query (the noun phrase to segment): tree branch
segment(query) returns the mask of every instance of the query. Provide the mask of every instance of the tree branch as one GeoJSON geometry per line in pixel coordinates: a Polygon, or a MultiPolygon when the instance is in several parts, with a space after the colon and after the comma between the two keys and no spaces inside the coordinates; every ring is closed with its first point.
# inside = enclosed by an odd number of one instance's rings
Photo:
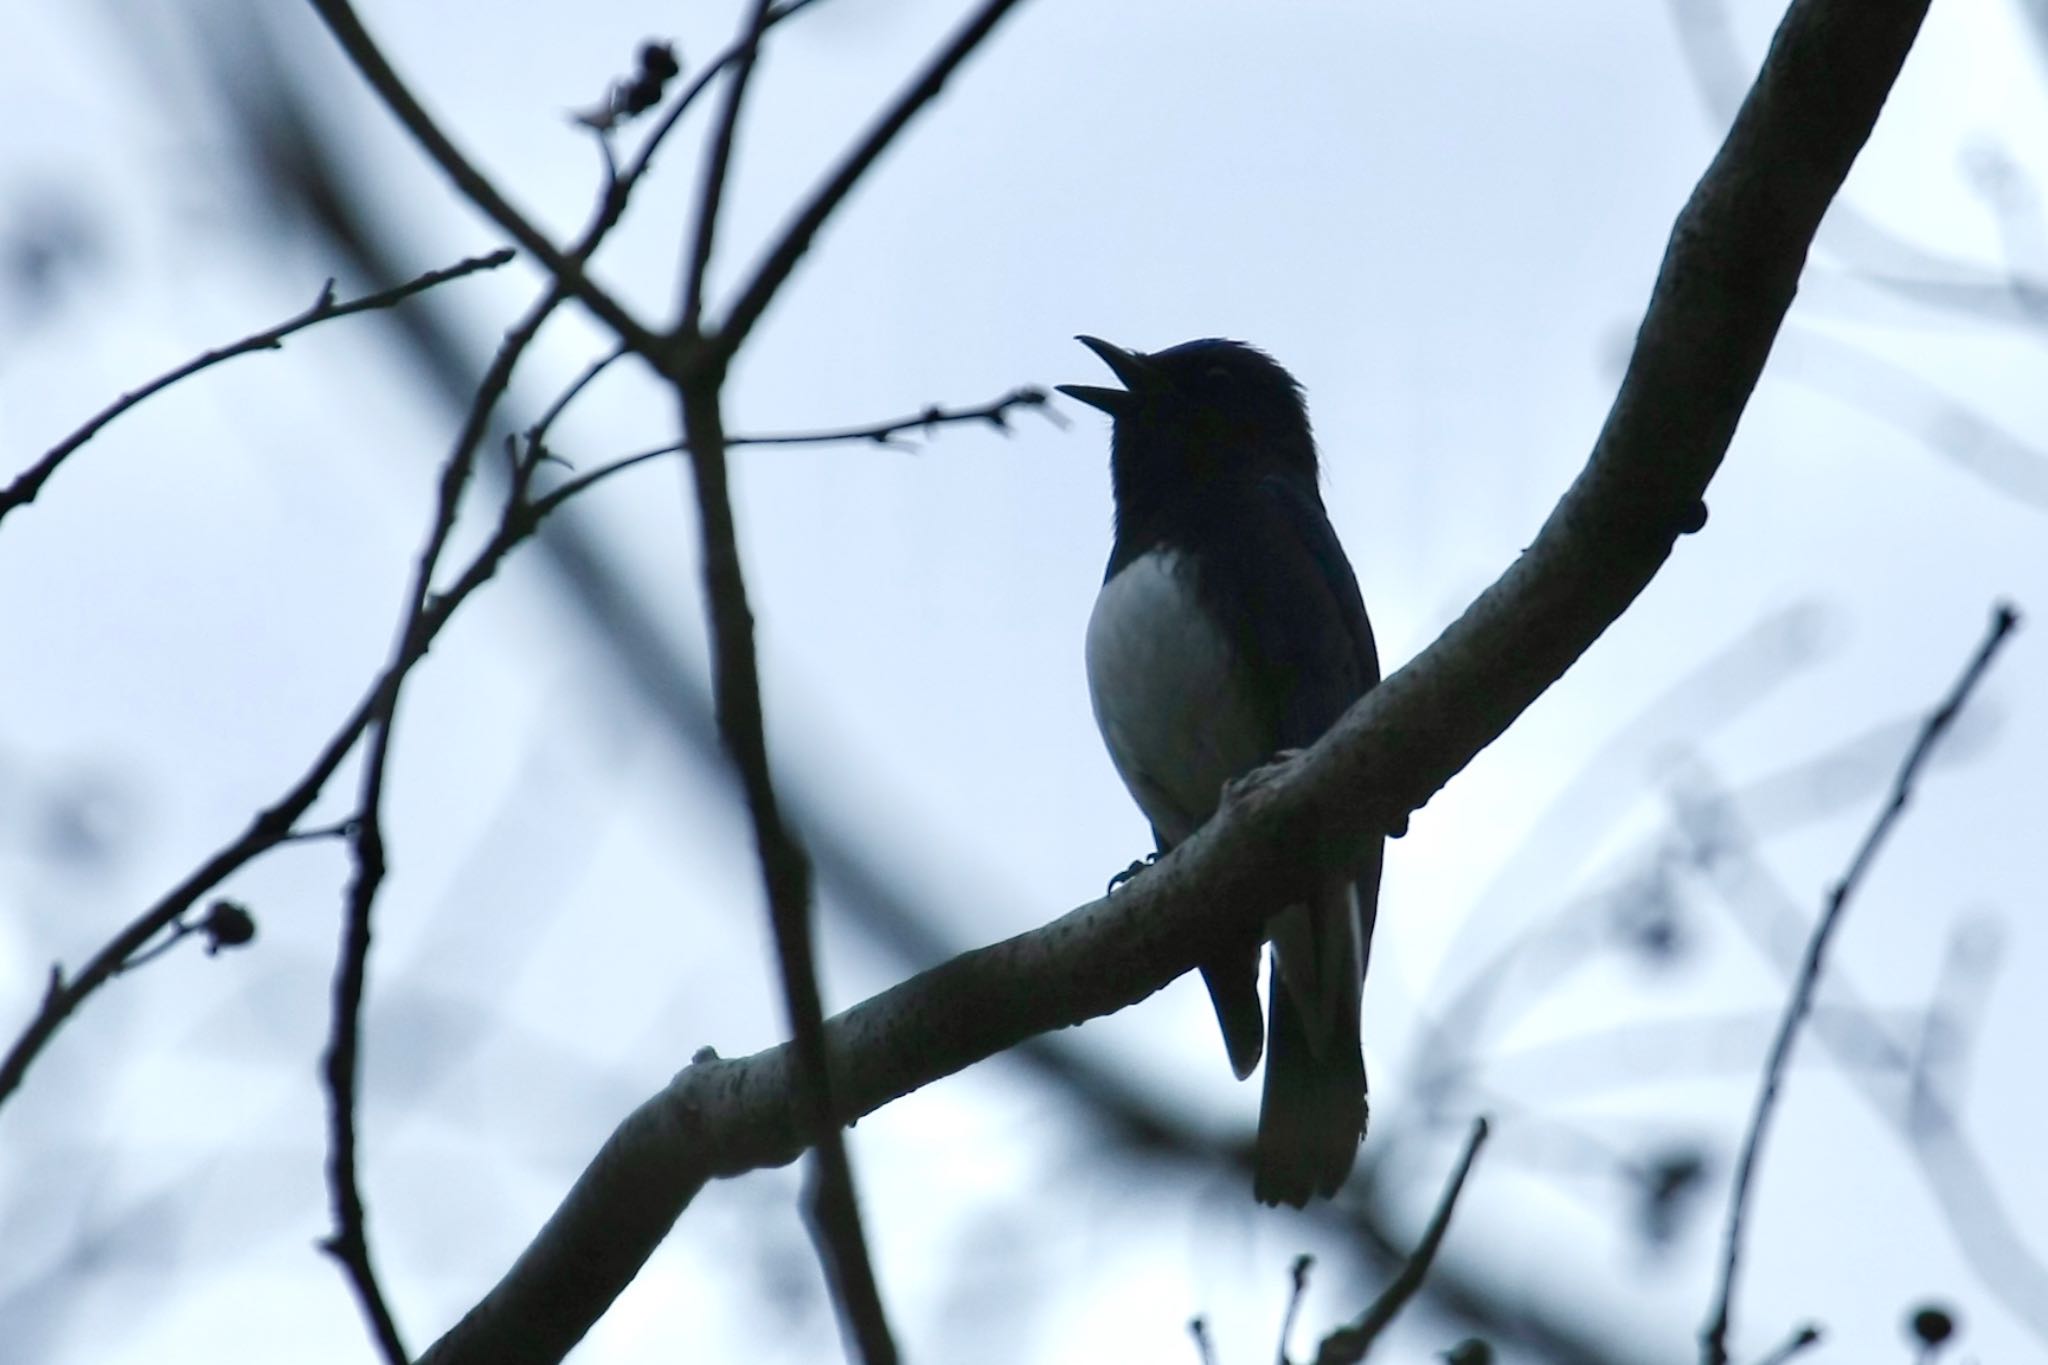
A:
{"type": "Polygon", "coordinates": [[[406,87],[363,26],[348,0],[308,0],[364,79],[460,191],[506,231],[547,269],[562,289],[582,303],[635,351],[659,369],[666,369],[668,348],[665,339],[641,322],[585,274],[585,251],[565,252],[513,206],[493,184],[455,146],[406,87]]]}
{"type": "MultiPolygon", "coordinates": [[[[1910,1156],[1921,1164],[1928,1189],[1966,1262],[2010,1313],[2048,1343],[2048,1270],[2011,1221],[2012,1201],[1988,1175],[1983,1160],[1964,1135],[1953,1097],[1914,1085],[1914,1042],[1882,1024],[1838,973],[1827,982],[1833,1005],[1810,1008],[1804,1026],[1841,1064],[1840,1073],[1900,1138],[1910,1156]]],[[[1795,946],[1784,949],[1782,927],[1796,920],[1801,908],[1764,863],[1753,835],[1738,818],[1735,798],[1701,768],[1674,790],[1680,824],[1695,848],[1694,858],[1741,928],[1789,982],[1796,978],[1810,924],[1799,919],[1795,946]]],[[[1955,756],[1953,743],[1940,755],[1955,756]]]]}
{"type": "Polygon", "coordinates": [[[702,183],[697,199],[696,226],[685,267],[678,334],[692,337],[698,332],[709,267],[715,243],[718,220],[729,175],[740,112],[757,62],[761,39],[772,18],[771,0],[755,0],[753,11],[744,27],[734,71],[725,88],[726,94],[712,135],[702,183]]]}
{"type": "Polygon", "coordinates": [[[811,871],[808,859],[781,815],[769,764],[751,616],[740,564],[728,487],[720,397],[723,371],[696,372],[682,389],[683,416],[701,528],[704,586],[712,638],[714,706],[722,740],[741,777],[777,948],[796,1069],[789,1098],[796,1128],[817,1151],[808,1214],[844,1330],[867,1365],[894,1365],[897,1357],[862,1231],[857,1197],[840,1129],[826,1048],[811,929],[811,871]]]}
{"type": "Polygon", "coordinates": [[[1476,1119],[1459,1162],[1443,1191],[1436,1209],[1417,1246],[1393,1282],[1361,1317],[1323,1338],[1315,1358],[1315,1365],[1355,1365],[1366,1356],[1379,1336],[1422,1285],[1446,1233],[1455,1206],[1478,1153],[1490,1131],[1486,1117],[1476,1119]]]}
{"type": "MultiPolygon", "coordinates": [[[[435,577],[460,514],[463,493],[473,472],[485,429],[521,358],[564,295],[559,283],[549,288],[505,338],[480,382],[438,481],[434,516],[410,583],[391,656],[365,718],[367,748],[355,814],[346,826],[354,869],[346,900],[342,939],[334,973],[330,1027],[323,1068],[328,1100],[329,1153],[328,1182],[336,1227],[322,1245],[341,1264],[381,1352],[390,1365],[404,1365],[410,1359],[374,1271],[358,1174],[358,1091],[362,1013],[375,902],[386,873],[382,807],[396,713],[406,680],[425,656],[435,630],[428,625],[435,577]]],[[[518,522],[520,484],[517,480],[492,546],[512,547],[502,532],[518,522]]]]}
{"type": "Polygon", "coordinates": [[[810,246],[820,228],[911,120],[934,100],[953,73],[974,52],[1012,8],[1017,0],[986,0],[982,7],[936,55],[805,205],[767,253],[719,330],[715,343],[727,357],[736,352],[810,246]]]}
{"type": "MultiPolygon", "coordinates": [[[[1045,391],[1027,385],[988,403],[966,408],[950,409],[932,405],[916,415],[863,425],[807,432],[725,436],[726,449],[744,446],[779,446],[863,442],[881,445],[900,445],[894,438],[908,432],[930,430],[949,425],[984,423],[1007,432],[1009,412],[1023,407],[1051,414],[1045,391]]],[[[633,467],[665,456],[689,451],[688,442],[680,442],[616,458],[576,476],[549,490],[540,501],[552,502],[633,467]]],[[[553,410],[535,429],[539,432],[553,416],[553,410]]]]}
{"type": "MultiPolygon", "coordinates": [[[[1204,829],[1123,890],[1029,933],[958,957],[837,1016],[824,1026],[835,1118],[844,1122],[1032,1036],[1132,1005],[1206,958],[1247,920],[1356,869],[1374,835],[1396,826],[1496,737],[1629,606],[1668,556],[1676,536],[1702,524],[1702,494],[1724,455],[1793,294],[1815,227],[1868,135],[1925,14],[1926,0],[1796,0],[1726,141],[1678,220],[1623,385],[1587,466],[1525,554],[1434,645],[1366,695],[1321,742],[1266,781],[1244,787],[1204,829]]],[[[794,1160],[805,1143],[794,1112],[798,1072],[787,1044],[736,1062],[709,1058],[688,1068],[623,1123],[507,1277],[428,1353],[431,1360],[557,1361],[635,1274],[705,1179],[794,1160]]],[[[737,309],[725,340],[744,333],[809,236],[795,229],[737,309]]]]}
{"type": "Polygon", "coordinates": [[[334,298],[334,280],[328,280],[314,304],[272,328],[248,336],[229,345],[204,352],[133,391],[125,393],[53,447],[0,493],[0,521],[10,512],[33,501],[60,464],[115,419],[162,390],[226,360],[256,351],[280,349],[285,338],[319,323],[361,312],[388,308],[437,285],[510,262],[515,253],[507,247],[420,275],[396,286],[337,304],[334,298]]]}
{"type": "MultiPolygon", "coordinates": [[[[647,172],[657,151],[697,98],[720,72],[753,50],[759,39],[750,28],[741,38],[702,67],[649,133],[627,168],[611,178],[603,201],[605,210],[615,219],[622,212],[633,188],[647,172]]],[[[787,0],[782,4],[773,6],[765,17],[762,33],[799,13],[819,0],[787,0]]]]}
{"type": "Polygon", "coordinates": [[[1737,1164],[1731,1195],[1724,1251],[1714,1306],[1702,1334],[1702,1360],[1708,1365],[1726,1365],[1732,1301],[1751,1183],[1799,1025],[1810,1007],[1827,946],[1847,905],[1909,799],[1918,772],[1975,687],[2019,617],[2009,605],[1996,608],[1988,634],[1946,698],[1927,721],[1898,773],[1888,800],[1862,842],[1842,880],[1835,887],[1808,940],[1804,957],[1767,1058],[1760,1087],[1737,1164]]]}
{"type": "Polygon", "coordinates": [[[1782,1342],[1769,1353],[1758,1360],[1757,1365],[1784,1365],[1805,1350],[1820,1343],[1823,1338],[1823,1332],[1817,1324],[1807,1323],[1797,1328],[1782,1342]]]}

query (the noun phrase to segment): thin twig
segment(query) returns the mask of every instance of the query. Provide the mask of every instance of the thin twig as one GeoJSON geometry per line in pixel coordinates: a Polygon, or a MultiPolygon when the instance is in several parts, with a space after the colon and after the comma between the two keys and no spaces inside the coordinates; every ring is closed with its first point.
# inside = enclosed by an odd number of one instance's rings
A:
{"type": "Polygon", "coordinates": [[[603,372],[628,352],[622,347],[617,347],[593,361],[569,384],[526,430],[525,437],[530,452],[543,449],[550,430],[574,400],[603,372]]]}
{"type": "MultiPolygon", "coordinates": [[[[135,917],[70,978],[54,965],[40,1006],[0,1062],[0,1110],[19,1087],[28,1070],[72,1012],[147,949],[153,939],[173,926],[199,899],[256,858],[285,843],[350,834],[351,820],[309,830],[297,826],[367,729],[392,678],[387,663],[299,778],[234,839],[135,917]]],[[[593,470],[507,512],[497,534],[478,552],[455,583],[434,597],[420,625],[419,646],[424,651],[466,599],[491,579],[504,558],[565,503],[615,474],[664,452],[643,453],[593,470]]],[[[991,409],[1043,401],[1021,390],[985,407],[803,436],[729,439],[728,445],[746,441],[849,441],[878,439],[878,431],[992,419],[991,409]]],[[[510,376],[503,352],[478,390],[479,403],[465,423],[465,433],[480,433],[486,421],[481,402],[486,394],[501,395],[510,376]]],[[[508,337],[508,353],[525,349],[545,312],[539,303],[508,337]]]]}
{"type": "MultiPolygon", "coordinates": [[[[1879,1013],[1863,1003],[1840,975],[1833,975],[1827,986],[1835,1007],[1810,1009],[1806,1029],[1842,1063],[1840,1072],[1883,1120],[1894,1127],[1910,1155],[1921,1164],[1927,1187],[1965,1259],[1988,1291],[2043,1341],[2048,1343],[2048,1268],[2012,1220],[2013,1202],[1991,1177],[1984,1159],[1965,1136],[1955,1105],[1937,1091],[1902,1089],[1899,1079],[1913,1068],[1913,1040],[1881,1025],[1879,1013]]],[[[1743,827],[1730,795],[1702,768],[1679,795],[1681,827],[1690,826],[1701,852],[1696,860],[1743,929],[1791,982],[1811,923],[1800,922],[1801,943],[1781,952],[1779,927],[1797,918],[1801,908],[1757,852],[1757,836],[1743,827]]],[[[1952,741],[1936,757],[1952,759],[1956,748],[1952,741]]]]}
{"type": "Polygon", "coordinates": [[[353,836],[354,818],[350,817],[324,825],[294,829],[280,842],[291,843],[314,842],[330,839],[347,839],[353,836]]]}
{"type": "Polygon", "coordinates": [[[713,130],[701,186],[697,198],[696,222],[685,267],[678,330],[680,336],[693,337],[698,333],[708,272],[714,248],[718,221],[728,180],[739,117],[757,60],[762,36],[771,20],[771,0],[755,0],[753,11],[746,22],[735,69],[726,86],[726,95],[713,130]]]}
{"type": "Polygon", "coordinates": [[[329,1145],[327,1175],[336,1228],[321,1244],[341,1265],[385,1360],[391,1365],[407,1365],[410,1359],[374,1271],[367,1232],[367,1216],[358,1179],[357,1083],[360,1069],[360,1018],[366,981],[373,903],[386,871],[381,822],[381,793],[389,741],[391,710],[399,693],[395,678],[373,719],[363,795],[351,843],[355,873],[349,888],[342,940],[334,973],[330,1034],[322,1065],[328,1101],[329,1145]]]}
{"type": "Polygon", "coordinates": [[[863,426],[816,432],[730,436],[727,446],[831,443],[862,440],[883,444],[899,434],[961,423],[983,422],[1006,432],[1009,413],[1018,409],[1036,409],[1056,421],[1045,390],[1035,386],[1022,386],[988,403],[968,408],[948,409],[933,405],[914,415],[863,426]]]}
{"type": "Polygon", "coordinates": [[[360,22],[348,0],[308,0],[367,83],[462,193],[487,214],[544,266],[559,286],[609,326],[633,350],[659,369],[666,367],[667,342],[585,274],[585,259],[575,251],[565,252],[511,204],[489,179],[462,154],[414,97],[360,22]]]}
{"type": "Polygon", "coordinates": [[[117,975],[140,968],[168,953],[187,937],[204,936],[210,940],[209,956],[224,948],[245,945],[254,935],[254,922],[244,905],[221,899],[214,903],[205,919],[194,922],[180,918],[170,926],[170,933],[151,946],[135,953],[117,969],[117,975]],[[223,925],[235,925],[232,937],[224,936],[223,925]]]}
{"type": "MultiPolygon", "coordinates": [[[[983,422],[1007,432],[1006,414],[1021,407],[1045,410],[1046,396],[1040,388],[1020,388],[989,403],[961,409],[928,408],[918,415],[860,426],[812,432],[726,436],[725,447],[802,445],[859,442],[901,446],[891,438],[903,433],[959,424],[983,422]]],[[[687,442],[679,442],[613,459],[550,490],[539,502],[551,503],[634,466],[689,450],[687,442]]]]}
{"type": "Polygon", "coordinates": [[[550,287],[508,334],[478,386],[438,482],[433,521],[415,567],[393,649],[366,719],[367,747],[357,806],[348,828],[354,872],[348,891],[343,936],[334,975],[330,1029],[323,1067],[329,1103],[329,1186],[336,1227],[322,1246],[340,1262],[389,1365],[405,1365],[409,1359],[373,1269],[358,1173],[358,1087],[362,1012],[375,901],[387,871],[381,809],[394,722],[405,681],[425,656],[432,634],[428,626],[435,577],[460,513],[463,493],[473,473],[482,437],[518,363],[566,292],[558,281],[550,287]]]}
{"type": "Polygon", "coordinates": [[[727,356],[736,352],[810,246],[820,228],[907,124],[939,94],[946,81],[1016,4],[1018,0],[985,0],[983,5],[913,81],[807,202],[763,259],[725,320],[719,325],[717,343],[727,356]]]}
{"type": "MultiPolygon", "coordinates": [[[[615,192],[621,201],[620,208],[634,186],[649,170],[653,157],[682,118],[715,77],[747,52],[754,40],[750,30],[701,68],[650,131],[630,162],[617,172],[607,190],[607,201],[615,192]]],[[[789,0],[783,4],[772,7],[763,26],[763,33],[799,13],[819,0],[789,0]]]]}
{"type": "Polygon", "coordinates": [[[15,1093],[32,1064],[75,1009],[122,970],[157,935],[173,925],[201,897],[251,860],[290,838],[292,830],[353,747],[367,720],[375,689],[360,701],[297,781],[271,806],[259,812],[245,830],[133,919],[67,981],[59,966],[53,966],[41,1005],[0,1062],[0,1108],[15,1093]]]}
{"type": "Polygon", "coordinates": [[[1797,1328],[1782,1342],[1758,1361],[1755,1365],[1783,1365],[1808,1348],[1819,1343],[1823,1338],[1823,1332],[1817,1324],[1807,1323],[1797,1328]]]}
{"type": "Polygon", "coordinates": [[[839,1124],[823,1040],[823,1018],[811,934],[811,873],[808,858],[781,816],[768,759],[752,618],[740,564],[728,486],[718,372],[696,372],[682,390],[682,413],[699,516],[705,593],[711,626],[715,712],[728,755],[741,776],[774,931],[797,1066],[795,1093],[797,1125],[815,1150],[809,1217],[846,1334],[867,1365],[892,1365],[897,1357],[862,1232],[858,1202],[839,1124]]]}
{"type": "MultiPolygon", "coordinates": [[[[688,110],[719,73],[750,49],[751,30],[701,68],[650,131],[629,163],[621,169],[613,165],[611,143],[600,134],[599,143],[607,162],[606,183],[595,220],[608,226],[621,218],[634,189],[650,169],[654,156],[688,110]]],[[[771,9],[764,26],[764,32],[799,13],[819,0],[790,0],[771,9]]]]}
{"type": "Polygon", "coordinates": [[[1276,1350],[1276,1365],[1290,1365],[1287,1349],[1308,1285],[1314,1257],[1302,1253],[1296,1257],[1291,1267],[1291,1284],[1289,1298],[1284,1312],[1276,1350]]]}
{"type": "MultiPolygon", "coordinates": [[[[54,966],[41,1006],[0,1062],[0,1108],[13,1095],[33,1063],[75,1009],[128,965],[155,937],[176,924],[198,899],[255,858],[299,836],[297,827],[344,760],[387,704],[387,699],[463,601],[492,577],[505,556],[535,530],[543,518],[580,490],[559,488],[539,506],[508,505],[495,536],[476,554],[456,583],[430,599],[412,634],[401,635],[407,643],[379,674],[297,781],[241,833],[118,932],[69,980],[54,966]]],[[[487,425],[491,408],[508,386],[512,367],[564,294],[558,286],[549,289],[510,334],[480,385],[455,448],[472,452],[487,425]]]]}
{"type": "Polygon", "coordinates": [[[1899,771],[1889,797],[1830,897],[1808,940],[1804,958],[1766,1060],[1762,1081],[1738,1159],[1730,1202],[1723,1257],[1713,1308],[1702,1332],[1702,1360],[1708,1365],[1725,1365],[1733,1295],[1751,1183],[1795,1038],[1815,992],[1827,945],[1849,901],[1910,798],[1915,779],[1936,742],[1944,734],[2018,620],[2016,610],[2003,602],[1995,610],[1987,635],[1944,701],[1929,717],[1899,771]]]}
{"type": "Polygon", "coordinates": [[[34,500],[43,485],[62,462],[115,419],[166,388],[226,360],[256,351],[281,349],[284,340],[299,331],[336,318],[389,307],[440,284],[509,263],[515,253],[508,247],[425,273],[399,285],[339,303],[334,300],[334,280],[327,281],[313,305],[272,328],[249,335],[229,345],[205,351],[135,390],[124,394],[46,452],[38,461],[0,492],[0,517],[34,500]]]}
{"type": "Polygon", "coordinates": [[[1417,1246],[1395,1279],[1360,1317],[1323,1338],[1314,1365],[1353,1365],[1364,1358],[1379,1336],[1422,1285],[1446,1233],[1453,1212],[1476,1157],[1489,1132],[1488,1120],[1482,1116],[1475,1120],[1462,1155],[1417,1246]]]}

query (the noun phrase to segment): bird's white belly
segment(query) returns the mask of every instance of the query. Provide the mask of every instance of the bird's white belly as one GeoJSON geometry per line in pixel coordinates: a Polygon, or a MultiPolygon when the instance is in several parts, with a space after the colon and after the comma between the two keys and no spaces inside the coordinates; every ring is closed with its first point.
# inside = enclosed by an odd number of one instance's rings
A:
{"type": "Polygon", "coordinates": [[[1168,845],[1182,841],[1214,811],[1224,784],[1267,758],[1272,744],[1260,712],[1246,704],[1249,684],[1229,642],[1197,599],[1187,563],[1175,552],[1155,549],[1128,565],[1102,587],[1089,621],[1085,654],[1093,710],[1113,761],[1135,799],[1168,845]]]}

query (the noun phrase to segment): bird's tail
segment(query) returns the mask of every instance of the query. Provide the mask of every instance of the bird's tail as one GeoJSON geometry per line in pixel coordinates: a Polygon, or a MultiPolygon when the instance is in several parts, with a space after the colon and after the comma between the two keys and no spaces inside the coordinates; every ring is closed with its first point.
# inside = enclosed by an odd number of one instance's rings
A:
{"type": "Polygon", "coordinates": [[[1258,1064],[1263,1044],[1263,1020],[1258,988],[1258,973],[1264,945],[1255,938],[1235,950],[1220,955],[1201,967],[1221,1029],[1232,1068],[1238,1080],[1247,1078],[1258,1064]]]}
{"type": "Polygon", "coordinates": [[[1361,997],[1377,906],[1379,864],[1376,858],[1357,882],[1282,913],[1274,922],[1266,1071],[1256,1149],[1254,1195],[1263,1203],[1302,1206],[1313,1196],[1332,1197],[1350,1175],[1367,1122],[1366,1080],[1360,1037],[1361,997]]]}
{"type": "Polygon", "coordinates": [[[1264,1087],[1255,1154],[1254,1195],[1261,1203],[1303,1206],[1313,1197],[1334,1196],[1351,1172],[1368,1117],[1365,1071],[1356,1023],[1321,1053],[1312,1047],[1303,1016],[1277,971],[1273,972],[1264,1087]]]}

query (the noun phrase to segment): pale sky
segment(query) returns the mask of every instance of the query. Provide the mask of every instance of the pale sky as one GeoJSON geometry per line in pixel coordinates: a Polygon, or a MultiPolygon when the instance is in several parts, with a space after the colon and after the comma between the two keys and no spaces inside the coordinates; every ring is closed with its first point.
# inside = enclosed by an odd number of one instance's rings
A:
{"type": "MultiPolygon", "coordinates": [[[[1747,926],[1780,911],[1803,929],[1855,848],[1920,717],[1952,682],[2001,597],[2029,613],[1848,914],[1820,998],[1910,1038],[1936,996],[1968,1006],[1959,1130],[2026,1253],[2048,1262],[2039,1072],[2048,736],[2048,411],[2039,322],[1964,308],[2012,270],[2043,280],[2048,68],[2018,4],[1943,2],[1928,27],[1811,261],[1805,288],[1692,536],[1632,611],[1392,845],[1364,1021],[1375,1114],[1365,1154],[1418,1231],[1473,1112],[1497,1120],[1444,1257],[1642,1360],[1689,1359],[1706,1313],[1730,1164],[1786,982],[1747,926]],[[1646,1251],[1624,1164],[1697,1149],[1708,1175],[1668,1246],[1646,1251]],[[1516,942],[1523,961],[1470,1038],[1478,1068],[1445,1082],[1430,1027],[1516,942]],[[1610,907],[1668,892],[1682,952],[1631,951],[1610,907]],[[1701,811],[1729,798],[1752,839],[1700,862],[1701,811]]],[[[1077,331],[1147,350],[1205,334],[1256,342],[1304,382],[1326,464],[1326,495],[1391,667],[1421,649],[1529,540],[1595,437],[1675,214],[1721,131],[1665,5],[1037,3],[1022,6],[825,232],[734,373],[728,421],[748,433],[836,427],[1101,375],[1077,331]]],[[[733,1056],[780,1041],[781,1011],[745,826],[721,780],[683,761],[531,547],[437,644],[401,711],[366,1043],[363,1174],[380,1268],[409,1345],[422,1350],[498,1278],[617,1120],[708,1043],[733,1056]]],[[[0,533],[0,1029],[29,1017],[52,959],[74,965],[292,781],[382,662],[453,420],[386,322],[342,320],[196,378],[113,424],[0,533]]],[[[1094,733],[1079,652],[1110,529],[1105,422],[1071,405],[914,444],[746,451],[733,473],[778,765],[820,826],[863,845],[952,944],[989,942],[1088,901],[1148,840],[1094,733]]],[[[214,959],[181,949],[91,1000],[0,1115],[0,1361],[367,1360],[373,1354],[342,1278],[312,1244],[328,1231],[318,1061],[347,860],[329,845],[281,850],[229,884],[262,926],[252,949],[214,959]]],[[[125,388],[303,308],[340,267],[330,246],[255,193],[208,61],[245,76],[263,28],[416,271],[501,244],[412,148],[300,6],[100,2],[17,12],[0,82],[0,245],[62,244],[53,269],[0,282],[0,483],[125,388]]],[[[1253,1206],[1247,1187],[1114,1151],[1059,1092],[999,1059],[865,1119],[850,1139],[885,1297],[909,1360],[1194,1360],[1185,1320],[1208,1315],[1223,1362],[1269,1359],[1294,1255],[1325,1256],[1294,1341],[1299,1353],[1374,1292],[1321,1223],[1253,1206]]],[[[1810,1319],[1829,1333],[1811,1362],[1909,1360],[1899,1320],[1929,1296],[1958,1308],[1965,1359],[2037,1358],[2048,1324],[2023,1262],[1952,1222],[1959,1166],[1920,1158],[1880,1106],[1903,1082],[1804,1039],[1758,1183],[1734,1343],[1751,1361],[1810,1319]]],[[[687,70],[724,45],[736,6],[361,3],[362,17],[457,142],[560,237],[585,219],[599,164],[566,111],[591,105],[648,36],[676,38],[687,70]]],[[[789,1169],[713,1186],[575,1358],[822,1360],[839,1351],[789,1169]]],[[[827,0],[773,36],[744,129],[715,280],[729,286],[804,189],[952,23],[956,6],[827,0]]],[[[1187,980],[1069,1040],[1217,1139],[1249,1135],[1258,1088],[1232,1082],[1203,992],[1187,980]]],[[[581,522],[678,647],[703,655],[692,520],[678,469],[656,463],[587,498],[581,522]]],[[[646,317],[670,315],[701,125],[672,144],[599,272],[646,317]]],[[[556,442],[578,465],[674,439],[674,404],[624,365],[574,407],[556,442]]],[[[820,912],[827,1008],[848,1006],[924,965],[853,926],[828,886],[820,912]]],[[[481,358],[539,287],[523,263],[436,296],[481,358]]],[[[593,324],[565,313],[513,389],[524,421],[606,346],[593,324]]],[[[1743,2],[1729,51],[1747,81],[1780,7],[1743,2]]],[[[1456,1338],[1412,1311],[1381,1355],[1423,1361],[1456,1338]]]]}

